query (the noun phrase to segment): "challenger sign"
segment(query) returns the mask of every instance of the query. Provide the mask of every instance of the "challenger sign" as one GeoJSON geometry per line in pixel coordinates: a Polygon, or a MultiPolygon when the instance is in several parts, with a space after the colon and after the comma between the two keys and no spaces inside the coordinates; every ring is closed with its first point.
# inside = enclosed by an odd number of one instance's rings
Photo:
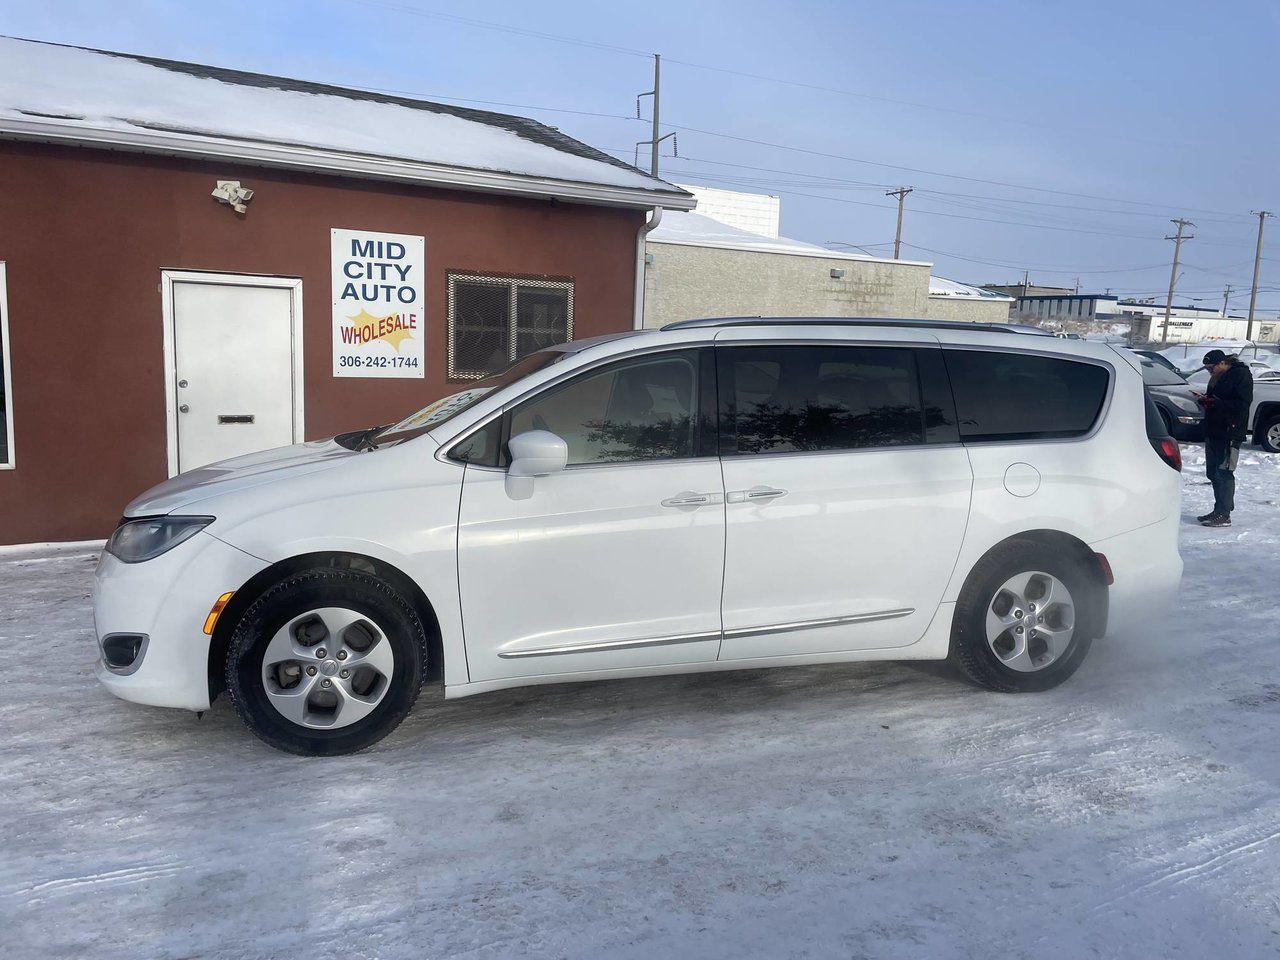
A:
{"type": "Polygon", "coordinates": [[[333,318],[333,373],[334,377],[424,378],[425,326],[424,237],[335,229],[331,231],[333,318]]]}

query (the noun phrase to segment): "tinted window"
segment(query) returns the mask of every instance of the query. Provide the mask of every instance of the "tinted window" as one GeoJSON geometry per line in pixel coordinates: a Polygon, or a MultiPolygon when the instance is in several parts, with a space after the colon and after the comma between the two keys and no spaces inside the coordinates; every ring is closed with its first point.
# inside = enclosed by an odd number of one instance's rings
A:
{"type": "Polygon", "coordinates": [[[1108,389],[1109,374],[1103,366],[1060,358],[986,351],[943,350],[954,393],[961,438],[969,440],[991,440],[1040,439],[1078,436],[1088,432],[1097,420],[1108,389]]]}
{"type": "Polygon", "coordinates": [[[1177,373],[1161,365],[1149,360],[1143,360],[1141,364],[1143,377],[1145,385],[1158,386],[1165,385],[1169,386],[1186,384],[1186,380],[1177,373]]]}
{"type": "Polygon", "coordinates": [[[717,350],[725,452],[742,454],[849,449],[923,443],[924,419],[915,356],[911,349],[832,346],[723,347],[717,350]]]}
{"type": "Polygon", "coordinates": [[[697,449],[698,359],[695,351],[680,351],[627,361],[552,388],[519,406],[511,415],[510,437],[531,430],[549,430],[566,440],[570,464],[694,457],[697,449]]]}

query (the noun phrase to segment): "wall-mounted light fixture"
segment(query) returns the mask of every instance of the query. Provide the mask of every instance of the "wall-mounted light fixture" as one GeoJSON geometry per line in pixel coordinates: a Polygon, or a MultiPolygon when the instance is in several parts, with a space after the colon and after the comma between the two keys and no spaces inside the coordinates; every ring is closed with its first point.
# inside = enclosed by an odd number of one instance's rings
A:
{"type": "Polygon", "coordinates": [[[254,190],[242,186],[238,180],[219,180],[211,195],[220,202],[230,205],[237,214],[244,215],[247,211],[247,203],[253,198],[254,190]]]}

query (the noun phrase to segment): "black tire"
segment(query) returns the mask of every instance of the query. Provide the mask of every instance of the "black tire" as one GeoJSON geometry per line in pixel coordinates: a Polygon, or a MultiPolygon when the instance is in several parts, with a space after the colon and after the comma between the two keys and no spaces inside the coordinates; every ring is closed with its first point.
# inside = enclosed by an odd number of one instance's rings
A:
{"type": "Polygon", "coordinates": [[[254,735],[274,748],[301,755],[341,755],[361,750],[381,740],[401,723],[417,699],[425,672],[426,639],[421,622],[409,601],[398,591],[375,576],[355,570],[326,568],[298,572],[274,584],[247,608],[233,632],[225,668],[226,686],[238,715],[254,735]],[[329,730],[313,728],[289,721],[269,701],[263,679],[263,656],[272,638],[287,622],[310,610],[328,607],[345,607],[364,615],[379,626],[395,657],[393,673],[380,702],[367,716],[345,727],[329,730]]]}
{"type": "Polygon", "coordinates": [[[1280,423],[1280,415],[1275,415],[1260,425],[1255,433],[1255,438],[1259,446],[1268,453],[1276,454],[1280,454],[1280,446],[1270,441],[1268,435],[1272,428],[1280,423]]]}
{"type": "Polygon", "coordinates": [[[1163,422],[1166,431],[1170,436],[1174,436],[1174,421],[1172,415],[1162,406],[1157,405],[1157,408],[1163,422]]]}
{"type": "Polygon", "coordinates": [[[1101,631],[1106,590],[1099,579],[1078,562],[1061,552],[1034,541],[1013,540],[992,551],[977,564],[967,579],[954,612],[949,661],[973,682],[990,690],[1010,693],[1043,691],[1053,688],[1071,676],[1086,656],[1093,640],[1101,631]],[[1003,664],[986,643],[986,614],[1001,586],[1012,577],[1028,571],[1040,571],[1060,579],[1076,600],[1076,627],[1065,654],[1035,673],[1017,671],[1003,664]]]}

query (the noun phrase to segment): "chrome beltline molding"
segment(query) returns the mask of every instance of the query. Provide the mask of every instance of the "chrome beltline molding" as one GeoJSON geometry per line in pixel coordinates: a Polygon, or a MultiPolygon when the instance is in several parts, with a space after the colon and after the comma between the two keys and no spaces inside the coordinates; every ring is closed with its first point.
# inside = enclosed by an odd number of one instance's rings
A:
{"type": "Polygon", "coordinates": [[[660,637],[573,644],[498,652],[499,658],[508,659],[581,653],[602,652],[613,650],[639,648],[756,636],[894,619],[908,616],[915,612],[914,608],[901,608],[891,610],[737,629],[660,637]]]}

